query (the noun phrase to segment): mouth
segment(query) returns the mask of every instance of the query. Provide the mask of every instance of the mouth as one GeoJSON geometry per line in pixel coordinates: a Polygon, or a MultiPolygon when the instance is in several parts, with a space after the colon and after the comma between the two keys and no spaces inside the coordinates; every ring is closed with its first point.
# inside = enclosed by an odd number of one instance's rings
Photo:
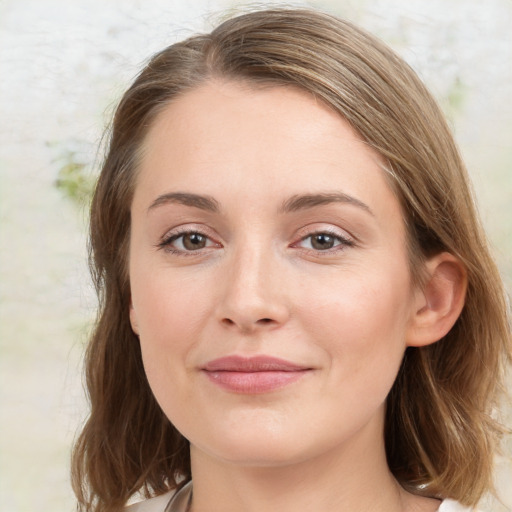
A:
{"type": "Polygon", "coordinates": [[[270,392],[284,387],[297,381],[313,370],[313,368],[298,364],[285,360],[268,356],[261,355],[252,357],[230,356],[212,360],[201,369],[211,382],[228,391],[245,394],[258,394],[270,392]]]}

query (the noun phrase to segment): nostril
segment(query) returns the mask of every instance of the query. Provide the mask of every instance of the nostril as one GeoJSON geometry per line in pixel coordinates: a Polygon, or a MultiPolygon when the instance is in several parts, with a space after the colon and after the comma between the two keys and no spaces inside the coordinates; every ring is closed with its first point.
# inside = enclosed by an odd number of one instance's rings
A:
{"type": "MultiPolygon", "coordinates": [[[[256,321],[255,324],[265,324],[265,325],[273,322],[274,321],[270,318],[263,318],[256,321]]],[[[222,318],[222,323],[228,326],[236,325],[235,321],[229,318],[224,318],[223,320],[222,318]]]]}

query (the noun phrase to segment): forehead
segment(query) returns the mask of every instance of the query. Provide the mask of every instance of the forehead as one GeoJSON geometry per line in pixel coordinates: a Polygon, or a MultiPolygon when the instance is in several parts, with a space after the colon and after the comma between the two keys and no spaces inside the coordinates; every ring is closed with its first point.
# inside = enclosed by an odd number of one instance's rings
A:
{"type": "Polygon", "coordinates": [[[369,195],[385,196],[397,203],[382,170],[382,161],[378,154],[370,148],[342,117],[306,91],[286,86],[258,88],[246,84],[212,81],[180,96],[167,105],[156,118],[145,139],[136,190],[136,196],[143,189],[148,201],[166,189],[185,192],[193,189],[218,198],[259,199],[266,202],[281,201],[283,195],[338,189],[366,201],[370,200],[369,195]]]}

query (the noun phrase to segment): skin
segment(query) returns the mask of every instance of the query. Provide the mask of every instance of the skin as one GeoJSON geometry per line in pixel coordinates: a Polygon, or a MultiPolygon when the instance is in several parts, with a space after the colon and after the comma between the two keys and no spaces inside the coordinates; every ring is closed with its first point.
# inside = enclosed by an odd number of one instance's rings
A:
{"type": "Polygon", "coordinates": [[[379,158],[357,135],[344,120],[304,92],[289,87],[256,89],[237,83],[212,81],[179,97],[160,113],[147,135],[133,199],[129,273],[132,293],[130,317],[134,331],[139,335],[147,378],[163,411],[190,442],[194,490],[193,512],[278,510],[283,511],[436,511],[440,502],[408,494],[396,483],[386,464],[383,436],[385,400],[395,378],[406,347],[434,342],[453,323],[448,314],[463,292],[452,292],[459,273],[448,255],[429,263],[437,281],[426,292],[412,287],[401,208],[379,165],[379,158]],[[246,356],[264,354],[285,359],[310,369],[297,381],[268,393],[242,394],[223,389],[207,378],[201,368],[210,360],[234,354],[246,356]],[[337,192],[354,199],[280,213],[282,203],[294,195],[337,192]],[[166,194],[176,192],[209,196],[219,204],[218,213],[164,199],[166,194]],[[204,238],[178,237],[181,231],[201,233],[204,238]],[[327,231],[333,239],[317,237],[327,231]]]}

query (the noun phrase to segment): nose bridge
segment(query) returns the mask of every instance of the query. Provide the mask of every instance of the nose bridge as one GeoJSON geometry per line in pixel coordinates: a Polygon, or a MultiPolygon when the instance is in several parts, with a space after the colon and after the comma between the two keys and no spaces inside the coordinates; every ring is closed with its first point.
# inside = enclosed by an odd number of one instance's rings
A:
{"type": "Polygon", "coordinates": [[[244,331],[250,331],[263,326],[275,326],[286,321],[288,312],[284,297],[282,283],[278,277],[280,269],[280,263],[278,255],[269,241],[264,241],[261,236],[246,236],[233,247],[233,251],[228,262],[227,278],[223,290],[223,296],[219,305],[218,313],[222,322],[227,325],[235,326],[244,331]]]}

